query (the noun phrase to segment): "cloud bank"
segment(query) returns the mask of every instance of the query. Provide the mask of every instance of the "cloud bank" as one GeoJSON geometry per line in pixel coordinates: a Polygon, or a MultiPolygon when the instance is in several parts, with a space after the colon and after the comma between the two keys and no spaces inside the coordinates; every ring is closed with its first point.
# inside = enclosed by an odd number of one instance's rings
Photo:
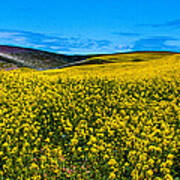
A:
{"type": "Polygon", "coordinates": [[[87,53],[100,52],[100,53],[108,51],[110,52],[114,50],[114,46],[112,42],[111,41],[102,39],[102,40],[89,39],[85,39],[74,37],[56,37],[43,34],[24,31],[1,30],[0,30],[0,44],[8,45],[21,46],[30,48],[34,48],[44,50],[50,51],[58,53],[76,54],[81,53],[87,53]]]}
{"type": "MultiPolygon", "coordinates": [[[[143,36],[138,33],[118,32],[114,33],[117,38],[111,40],[103,39],[99,40],[95,39],[81,38],[76,37],[52,36],[44,34],[25,31],[7,30],[0,30],[0,45],[8,45],[19,46],[38,49],[63,54],[80,54],[103,53],[113,53],[117,52],[138,51],[144,51],[142,50],[149,51],[147,50],[153,51],[153,50],[157,51],[161,50],[174,51],[180,51],[180,40],[172,37],[166,36],[157,36],[149,37],[143,36]],[[121,41],[121,37],[127,39],[127,41],[121,41]],[[135,35],[137,37],[134,39],[135,35]],[[132,39],[132,41],[128,41],[132,39]]],[[[173,22],[170,23],[173,24],[173,22]]]]}

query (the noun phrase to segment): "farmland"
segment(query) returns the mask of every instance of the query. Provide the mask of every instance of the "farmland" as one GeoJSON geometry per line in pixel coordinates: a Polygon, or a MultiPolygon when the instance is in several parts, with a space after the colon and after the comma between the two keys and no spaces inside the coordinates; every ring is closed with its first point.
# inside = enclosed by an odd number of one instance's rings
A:
{"type": "Polygon", "coordinates": [[[124,55],[124,57],[119,55],[89,58],[84,65],[76,66],[53,70],[39,71],[27,68],[20,68],[12,70],[0,70],[0,175],[1,179],[94,179],[132,179],[136,180],[151,179],[159,180],[163,179],[170,180],[180,177],[180,161],[180,54],[153,55],[149,55],[141,53],[135,57],[132,55],[124,55]]]}

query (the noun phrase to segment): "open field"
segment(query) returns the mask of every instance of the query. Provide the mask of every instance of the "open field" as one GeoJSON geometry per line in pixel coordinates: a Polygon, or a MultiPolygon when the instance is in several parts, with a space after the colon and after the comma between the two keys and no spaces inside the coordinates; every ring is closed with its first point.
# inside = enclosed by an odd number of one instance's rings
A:
{"type": "Polygon", "coordinates": [[[98,179],[103,180],[108,179],[137,180],[152,179],[159,180],[163,179],[168,180],[180,178],[180,66],[180,54],[163,53],[155,54],[137,53],[135,54],[117,55],[98,57],[87,59],[87,64],[54,70],[38,71],[26,68],[21,68],[13,70],[0,70],[0,179],[98,179]]]}

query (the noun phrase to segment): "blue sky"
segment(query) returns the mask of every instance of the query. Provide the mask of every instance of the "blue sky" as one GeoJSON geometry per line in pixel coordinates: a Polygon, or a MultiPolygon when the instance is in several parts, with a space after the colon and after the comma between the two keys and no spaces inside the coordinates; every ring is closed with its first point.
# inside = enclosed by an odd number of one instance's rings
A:
{"type": "Polygon", "coordinates": [[[105,0],[14,0],[1,1],[0,8],[0,44],[4,44],[35,48],[59,53],[74,54],[97,53],[109,53],[142,50],[168,50],[180,52],[180,0],[105,0]]]}

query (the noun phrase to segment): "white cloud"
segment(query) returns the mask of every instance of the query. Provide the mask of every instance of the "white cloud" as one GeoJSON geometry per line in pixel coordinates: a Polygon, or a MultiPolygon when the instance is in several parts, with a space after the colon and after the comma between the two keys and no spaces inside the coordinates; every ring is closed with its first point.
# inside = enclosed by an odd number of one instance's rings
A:
{"type": "Polygon", "coordinates": [[[49,48],[54,50],[58,50],[62,47],[58,46],[51,46],[49,48]]]}
{"type": "Polygon", "coordinates": [[[46,46],[47,45],[43,45],[39,44],[40,45],[36,44],[38,45],[32,45],[34,49],[35,48],[45,48],[46,46]]]}
{"type": "Polygon", "coordinates": [[[45,39],[41,42],[49,43],[58,42],[58,39],[45,39]]]}
{"type": "Polygon", "coordinates": [[[26,38],[24,37],[14,37],[16,38],[12,39],[14,42],[19,43],[26,43],[26,38]]]}
{"type": "Polygon", "coordinates": [[[19,33],[13,32],[15,33],[11,32],[0,32],[0,38],[11,38],[17,35],[19,35],[19,33]]]}
{"type": "Polygon", "coordinates": [[[170,40],[172,41],[167,41],[164,43],[165,45],[176,46],[180,46],[180,41],[176,40],[170,40]]]}

